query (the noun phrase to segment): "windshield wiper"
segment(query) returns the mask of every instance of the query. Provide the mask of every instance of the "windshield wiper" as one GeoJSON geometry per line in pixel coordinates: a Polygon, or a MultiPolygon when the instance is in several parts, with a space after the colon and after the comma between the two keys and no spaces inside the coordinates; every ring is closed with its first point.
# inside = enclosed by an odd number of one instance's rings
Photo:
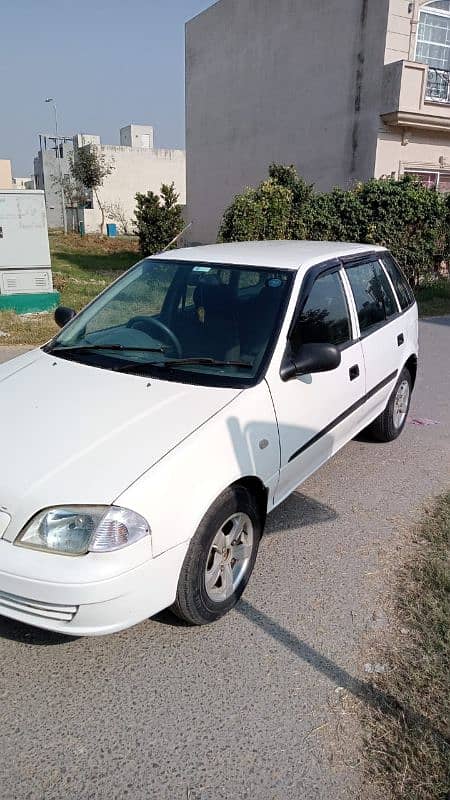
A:
{"type": "Polygon", "coordinates": [[[136,369],[148,367],[167,368],[175,368],[179,366],[193,365],[226,367],[228,366],[245,369],[253,369],[252,363],[236,360],[222,360],[206,357],[190,357],[188,358],[170,359],[165,361],[145,362],[122,365],[118,365],[115,370],[122,372],[132,371],[136,369]]]}
{"type": "Polygon", "coordinates": [[[251,363],[238,360],[220,360],[209,357],[186,357],[188,358],[170,359],[161,363],[165,367],[194,364],[210,366],[231,366],[241,368],[252,369],[253,365],[251,363]]]}
{"type": "Polygon", "coordinates": [[[66,346],[57,346],[49,348],[47,352],[52,353],[75,352],[79,352],[92,350],[125,351],[138,352],[165,353],[167,348],[161,347],[157,348],[128,346],[117,344],[90,344],[88,345],[66,346]]]}

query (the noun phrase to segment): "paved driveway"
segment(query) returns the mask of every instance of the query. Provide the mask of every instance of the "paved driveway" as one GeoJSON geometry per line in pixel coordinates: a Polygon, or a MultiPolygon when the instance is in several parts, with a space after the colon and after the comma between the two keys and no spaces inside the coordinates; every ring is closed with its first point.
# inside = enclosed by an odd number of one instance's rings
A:
{"type": "Polygon", "coordinates": [[[365,677],[360,643],[367,630],[391,623],[381,613],[385,560],[400,547],[405,526],[415,519],[424,500],[448,486],[450,455],[450,317],[421,322],[421,367],[411,415],[438,420],[439,425],[420,428],[409,423],[400,441],[385,446],[354,440],[271,516],[252,581],[239,608],[214,626],[198,629],[179,626],[166,614],[108,638],[71,640],[0,619],[1,704],[0,781],[2,798],[60,800],[131,798],[135,800],[301,800],[357,798],[358,772],[340,752],[340,740],[333,742],[336,703],[342,688],[357,695],[363,694],[365,677]]]}

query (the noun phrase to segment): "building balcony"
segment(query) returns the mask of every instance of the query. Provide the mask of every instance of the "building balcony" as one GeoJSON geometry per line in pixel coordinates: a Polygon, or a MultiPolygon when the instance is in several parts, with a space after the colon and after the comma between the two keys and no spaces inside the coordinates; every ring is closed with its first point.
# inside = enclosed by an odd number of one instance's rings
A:
{"type": "Polygon", "coordinates": [[[426,101],[441,103],[450,103],[450,72],[446,70],[429,67],[425,97],[426,101]]]}
{"type": "Polygon", "coordinates": [[[420,129],[450,132],[450,72],[429,67],[422,63],[406,61],[400,61],[385,65],[384,70],[381,116],[386,125],[403,128],[420,128],[420,129]]]}

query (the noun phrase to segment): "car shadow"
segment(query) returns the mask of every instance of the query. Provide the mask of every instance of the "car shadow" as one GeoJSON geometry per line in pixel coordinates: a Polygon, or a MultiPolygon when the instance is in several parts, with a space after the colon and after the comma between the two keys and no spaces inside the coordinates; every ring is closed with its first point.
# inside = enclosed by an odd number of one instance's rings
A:
{"type": "MultiPolygon", "coordinates": [[[[337,519],[337,513],[330,507],[297,491],[292,494],[269,515],[263,537],[287,534],[292,531],[294,523],[296,530],[337,519]]],[[[153,617],[151,621],[172,627],[191,627],[174,615],[170,609],[166,609],[153,617]]]]}
{"type": "Polygon", "coordinates": [[[9,640],[24,644],[33,645],[41,645],[48,646],[68,644],[81,637],[69,636],[62,633],[54,632],[35,627],[6,617],[0,616],[0,637],[9,640]]]}
{"type": "Polygon", "coordinates": [[[419,725],[425,728],[436,742],[436,746],[440,748],[449,742],[443,721],[441,729],[435,725],[426,717],[405,704],[401,700],[380,689],[372,683],[367,682],[353,676],[326,656],[315,649],[265,613],[244,599],[236,606],[235,611],[291,652],[295,656],[323,675],[337,686],[341,687],[368,706],[382,711],[386,714],[411,725],[419,725]]]}

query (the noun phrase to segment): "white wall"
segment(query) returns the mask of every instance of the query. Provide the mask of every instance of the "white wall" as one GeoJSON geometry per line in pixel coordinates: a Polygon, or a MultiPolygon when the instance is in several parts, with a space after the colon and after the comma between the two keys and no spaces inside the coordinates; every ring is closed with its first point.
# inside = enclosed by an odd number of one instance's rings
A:
{"type": "Polygon", "coordinates": [[[223,212],[237,192],[264,179],[270,162],[294,163],[302,175],[322,190],[372,177],[374,170],[389,0],[265,0],[222,0],[188,23],[186,41],[188,217],[194,220],[191,241],[207,242],[215,240],[223,212]]]}
{"type": "Polygon", "coordinates": [[[144,125],[131,124],[120,129],[120,145],[131,147],[141,147],[154,148],[154,130],[152,126],[144,125]]]}
{"type": "MultiPolygon", "coordinates": [[[[183,206],[186,201],[186,167],[185,152],[181,150],[136,148],[103,145],[101,149],[107,160],[114,163],[114,168],[111,174],[105,179],[104,184],[99,191],[100,201],[104,204],[120,202],[126,212],[127,217],[132,220],[136,205],[135,196],[137,192],[145,193],[150,190],[159,195],[162,182],[168,184],[174,182],[179,196],[179,201],[183,206]]],[[[87,210],[85,214],[86,232],[98,231],[101,221],[101,212],[94,197],[94,207],[92,211],[87,210]]],[[[116,222],[112,218],[107,215],[106,222],[116,222]]]]}

